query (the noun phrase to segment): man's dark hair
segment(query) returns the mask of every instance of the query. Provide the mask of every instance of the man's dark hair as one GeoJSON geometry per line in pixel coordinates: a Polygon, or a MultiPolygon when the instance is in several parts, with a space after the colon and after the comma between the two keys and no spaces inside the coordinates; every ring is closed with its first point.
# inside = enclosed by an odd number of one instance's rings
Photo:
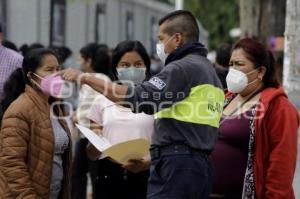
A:
{"type": "Polygon", "coordinates": [[[161,25],[165,23],[167,24],[165,30],[164,30],[166,34],[170,35],[170,36],[176,33],[181,33],[184,37],[187,43],[188,42],[198,42],[199,38],[199,29],[196,18],[194,16],[191,12],[184,10],[178,10],[168,14],[161,19],[159,21],[159,25],[161,25]]]}
{"type": "Polygon", "coordinates": [[[3,30],[2,29],[2,25],[0,23],[0,32],[1,34],[3,30]]]}

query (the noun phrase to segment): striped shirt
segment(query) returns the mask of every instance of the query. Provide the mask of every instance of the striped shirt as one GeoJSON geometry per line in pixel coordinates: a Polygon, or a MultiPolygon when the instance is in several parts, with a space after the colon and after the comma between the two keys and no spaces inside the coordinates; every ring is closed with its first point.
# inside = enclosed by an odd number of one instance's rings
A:
{"type": "Polygon", "coordinates": [[[0,44],[0,100],[3,96],[3,88],[6,81],[8,79],[12,72],[13,72],[18,68],[22,66],[23,57],[21,55],[14,51],[7,48],[6,48],[0,44]]]}

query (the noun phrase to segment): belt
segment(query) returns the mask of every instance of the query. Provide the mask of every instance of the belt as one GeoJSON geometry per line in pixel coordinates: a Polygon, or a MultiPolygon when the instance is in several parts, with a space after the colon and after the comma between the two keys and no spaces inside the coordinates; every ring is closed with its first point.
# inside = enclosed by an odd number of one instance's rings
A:
{"type": "Polygon", "coordinates": [[[172,145],[162,146],[154,146],[150,148],[150,152],[151,158],[152,160],[160,158],[161,156],[180,155],[184,155],[191,154],[204,156],[206,159],[211,153],[211,151],[209,150],[205,150],[195,149],[188,146],[184,144],[170,144],[172,145]]]}

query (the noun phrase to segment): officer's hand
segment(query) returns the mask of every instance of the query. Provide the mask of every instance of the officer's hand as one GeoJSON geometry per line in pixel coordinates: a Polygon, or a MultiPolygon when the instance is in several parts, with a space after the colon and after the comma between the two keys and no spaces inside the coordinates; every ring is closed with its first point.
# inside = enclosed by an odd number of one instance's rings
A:
{"type": "Polygon", "coordinates": [[[58,72],[58,73],[55,74],[59,76],[62,76],[65,80],[69,81],[78,82],[80,83],[80,79],[84,73],[79,70],[70,68],[63,70],[58,72]]]}

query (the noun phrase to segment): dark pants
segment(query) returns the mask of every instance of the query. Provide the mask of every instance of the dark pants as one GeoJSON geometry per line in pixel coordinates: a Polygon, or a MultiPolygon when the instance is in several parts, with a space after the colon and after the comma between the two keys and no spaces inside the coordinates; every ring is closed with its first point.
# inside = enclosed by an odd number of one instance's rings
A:
{"type": "Polygon", "coordinates": [[[209,197],[212,180],[211,168],[206,156],[197,154],[185,154],[183,155],[176,155],[162,156],[157,159],[153,160],[150,170],[150,176],[148,184],[148,189],[147,198],[150,199],[208,199],[209,197]]]}
{"type": "Polygon", "coordinates": [[[87,174],[89,173],[91,178],[93,194],[93,199],[95,199],[96,183],[97,172],[98,172],[99,161],[93,161],[89,160],[86,153],[86,149],[88,142],[89,141],[85,138],[81,138],[83,139],[78,140],[75,145],[75,153],[72,168],[72,177],[71,198],[74,199],[85,199],[87,194],[87,174]]]}
{"type": "Polygon", "coordinates": [[[147,183],[149,176],[149,171],[139,172],[141,173],[135,174],[127,171],[118,164],[114,163],[107,159],[101,159],[100,162],[96,183],[96,187],[95,198],[98,199],[146,199],[147,189],[147,183]]]}

